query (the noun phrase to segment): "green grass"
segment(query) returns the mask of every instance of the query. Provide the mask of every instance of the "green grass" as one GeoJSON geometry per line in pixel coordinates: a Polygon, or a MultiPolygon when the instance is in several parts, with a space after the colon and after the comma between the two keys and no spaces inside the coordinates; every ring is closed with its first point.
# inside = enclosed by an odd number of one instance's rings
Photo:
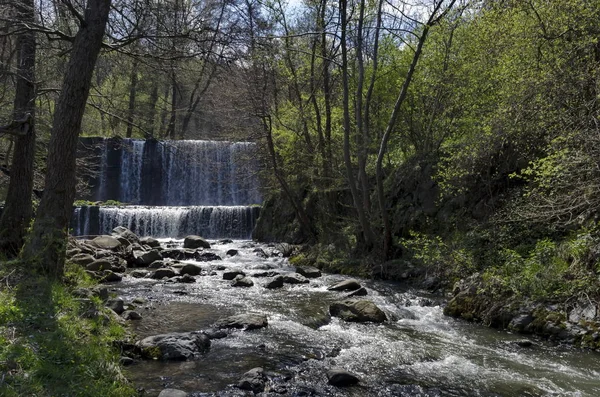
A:
{"type": "MultiPolygon", "coordinates": [[[[65,282],[52,281],[32,274],[26,270],[26,265],[21,263],[1,263],[0,268],[0,364],[0,395],[8,397],[17,396],[79,396],[83,397],[106,396],[135,396],[136,392],[122,375],[118,364],[119,356],[110,343],[125,336],[125,330],[107,315],[88,318],[84,314],[88,308],[70,292],[75,286],[88,285],[92,283],[79,268],[70,267],[65,282]]],[[[92,305],[102,311],[101,301],[92,300],[92,305]]]]}

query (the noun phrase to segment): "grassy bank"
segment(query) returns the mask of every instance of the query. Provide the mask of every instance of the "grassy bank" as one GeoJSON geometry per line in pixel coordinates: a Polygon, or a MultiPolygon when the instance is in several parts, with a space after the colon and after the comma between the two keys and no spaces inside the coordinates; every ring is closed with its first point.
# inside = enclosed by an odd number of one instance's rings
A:
{"type": "Polygon", "coordinates": [[[86,299],[78,298],[74,292],[77,288],[90,287],[93,283],[80,268],[69,266],[65,282],[50,281],[27,271],[25,263],[0,263],[0,396],[103,396],[133,396],[137,393],[122,375],[119,366],[119,355],[112,345],[113,341],[125,337],[125,330],[112,316],[97,297],[86,299]]]}

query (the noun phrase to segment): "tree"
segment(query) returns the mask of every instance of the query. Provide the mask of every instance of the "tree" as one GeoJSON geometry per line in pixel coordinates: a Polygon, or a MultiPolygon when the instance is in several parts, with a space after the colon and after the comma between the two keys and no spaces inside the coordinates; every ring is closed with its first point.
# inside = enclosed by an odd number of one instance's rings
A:
{"type": "Polygon", "coordinates": [[[33,188],[35,145],[35,85],[36,41],[35,32],[29,29],[27,25],[35,21],[34,0],[19,0],[15,6],[16,10],[16,18],[19,34],[17,41],[17,65],[13,128],[3,128],[6,132],[16,135],[16,139],[10,175],[11,177],[3,213],[0,219],[0,250],[8,256],[16,256],[22,246],[26,232],[32,217],[32,201],[31,197],[33,188]]]}
{"type": "Polygon", "coordinates": [[[111,0],[88,0],[84,14],[80,16],[80,27],[75,37],[62,88],[56,107],[52,127],[52,133],[48,149],[47,171],[44,191],[33,227],[23,248],[22,259],[36,264],[43,273],[58,278],[63,276],[67,233],[75,196],[76,176],[76,147],[95,64],[100,51],[110,9],[111,0]]]}

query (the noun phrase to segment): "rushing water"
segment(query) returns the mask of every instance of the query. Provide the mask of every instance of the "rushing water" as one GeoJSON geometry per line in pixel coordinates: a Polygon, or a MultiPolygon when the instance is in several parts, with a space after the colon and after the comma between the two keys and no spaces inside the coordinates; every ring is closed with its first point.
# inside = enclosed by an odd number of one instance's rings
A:
{"type": "Polygon", "coordinates": [[[182,206],[186,205],[223,206],[233,206],[259,204],[263,201],[259,192],[258,167],[255,144],[248,142],[236,142],[193,140],[165,141],[130,139],[124,139],[117,141],[105,139],[98,144],[97,159],[100,171],[95,180],[91,182],[94,199],[99,201],[114,200],[126,203],[140,205],[182,206]]]}
{"type": "Polygon", "coordinates": [[[261,330],[235,332],[226,338],[212,341],[211,350],[196,361],[178,362],[141,361],[128,368],[127,374],[136,384],[145,388],[148,396],[155,396],[166,386],[193,392],[211,393],[227,390],[249,369],[260,366],[288,377],[286,396],[566,396],[589,397],[600,396],[600,356],[594,353],[554,346],[535,340],[532,348],[521,348],[515,342],[524,338],[443,316],[441,305],[433,304],[422,293],[408,290],[394,283],[362,280],[369,293],[367,297],[385,311],[390,321],[380,325],[349,323],[327,316],[329,304],[343,297],[344,293],[327,291],[327,287],[347,277],[338,275],[325,275],[304,285],[286,285],[277,291],[262,288],[263,279],[254,277],[255,286],[248,288],[233,288],[215,267],[242,268],[250,275],[268,267],[281,271],[294,271],[284,258],[259,258],[253,250],[257,247],[268,248],[251,242],[236,241],[228,244],[214,243],[212,250],[225,259],[201,264],[207,271],[207,275],[197,276],[195,284],[177,284],[154,280],[126,278],[116,286],[117,293],[128,302],[141,297],[147,302],[138,308],[144,318],[132,324],[139,338],[162,333],[205,329],[218,319],[229,315],[250,312],[267,314],[270,326],[261,330]],[[332,367],[342,367],[361,376],[360,386],[343,389],[328,386],[325,371],[332,367]],[[240,250],[239,256],[226,257],[225,252],[232,248],[240,250]]]}
{"type": "Polygon", "coordinates": [[[230,238],[245,239],[250,238],[260,209],[256,207],[244,206],[199,206],[179,207],[157,206],[151,207],[133,206],[113,207],[83,206],[75,209],[72,221],[73,235],[82,236],[109,234],[117,226],[124,226],[141,236],[166,237],[183,237],[189,235],[201,235],[207,238],[230,238]]]}

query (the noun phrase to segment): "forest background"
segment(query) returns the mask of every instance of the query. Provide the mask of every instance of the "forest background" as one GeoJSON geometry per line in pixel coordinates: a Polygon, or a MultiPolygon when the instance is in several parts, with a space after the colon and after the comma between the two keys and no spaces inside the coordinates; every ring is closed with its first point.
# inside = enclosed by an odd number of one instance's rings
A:
{"type": "MultiPolygon", "coordinates": [[[[80,135],[169,139],[221,139],[254,141],[260,146],[265,202],[255,238],[308,244],[295,261],[385,278],[406,278],[413,274],[435,276],[443,285],[477,272],[502,293],[542,299],[567,299],[583,294],[598,299],[598,231],[599,141],[600,6],[588,0],[417,1],[302,1],[291,5],[278,1],[228,1],[196,0],[151,1],[113,0],[81,119],[80,135]]],[[[48,193],[44,186],[51,132],[70,59],[76,52],[77,34],[89,25],[82,1],[3,2],[0,32],[0,118],[3,122],[1,190],[7,191],[10,180],[22,186],[16,168],[26,161],[17,151],[24,134],[15,132],[15,125],[36,133],[33,188],[48,193]],[[35,75],[23,74],[23,37],[34,37],[35,75]],[[35,93],[19,110],[19,84],[27,80],[35,93]],[[34,116],[35,130],[26,116],[34,116]]],[[[7,255],[19,253],[32,212],[17,216],[22,233],[5,248],[7,255]]],[[[72,198],[64,197],[61,202],[64,214],[71,210],[72,198]]],[[[60,263],[62,255],[49,255],[45,260],[60,263]]],[[[64,243],[52,245],[53,250],[63,251],[64,243]]],[[[65,226],[55,235],[64,240],[65,226]]],[[[19,212],[4,211],[3,219],[19,212]]],[[[59,212],[43,206],[47,213],[59,212]]]]}

